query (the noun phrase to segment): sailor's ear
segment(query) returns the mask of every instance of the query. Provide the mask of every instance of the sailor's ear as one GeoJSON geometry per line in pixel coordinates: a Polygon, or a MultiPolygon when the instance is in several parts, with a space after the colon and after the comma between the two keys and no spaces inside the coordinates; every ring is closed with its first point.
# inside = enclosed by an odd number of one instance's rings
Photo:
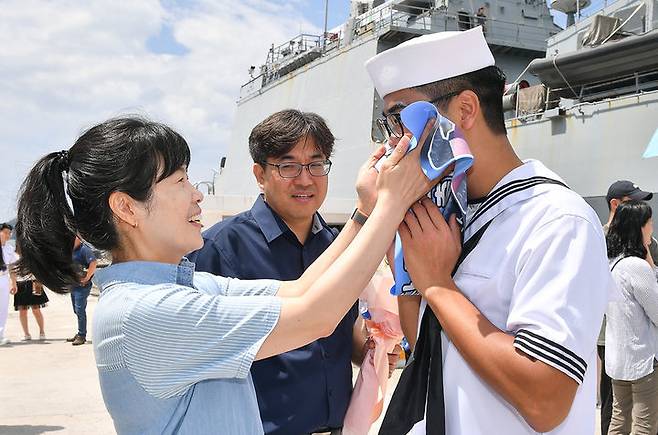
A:
{"type": "Polygon", "coordinates": [[[261,191],[263,190],[264,184],[264,170],[263,166],[258,163],[254,163],[252,167],[252,171],[257,182],[257,184],[261,191]]]}
{"type": "Polygon", "coordinates": [[[475,125],[477,118],[482,116],[482,114],[479,97],[472,90],[465,90],[456,96],[457,109],[459,114],[460,126],[463,130],[469,130],[475,125]]]}

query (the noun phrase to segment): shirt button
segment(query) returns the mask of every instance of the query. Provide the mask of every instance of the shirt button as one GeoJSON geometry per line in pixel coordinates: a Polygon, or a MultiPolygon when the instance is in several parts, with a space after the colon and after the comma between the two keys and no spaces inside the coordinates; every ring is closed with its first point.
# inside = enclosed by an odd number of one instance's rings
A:
{"type": "Polygon", "coordinates": [[[328,391],[328,396],[331,397],[333,396],[333,391],[334,390],[330,389],[328,391]]]}
{"type": "Polygon", "coordinates": [[[322,355],[323,359],[328,359],[329,357],[328,351],[327,353],[324,349],[322,352],[322,355]]]}

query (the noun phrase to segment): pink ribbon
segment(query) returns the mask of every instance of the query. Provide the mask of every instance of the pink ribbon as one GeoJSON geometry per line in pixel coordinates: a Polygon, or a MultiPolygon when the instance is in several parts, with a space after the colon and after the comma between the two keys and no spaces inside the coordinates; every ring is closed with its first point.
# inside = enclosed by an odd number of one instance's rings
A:
{"type": "Polygon", "coordinates": [[[366,435],[370,427],[380,416],[383,408],[389,373],[388,356],[403,337],[399,319],[396,297],[392,296],[389,291],[394,282],[390,272],[378,270],[360,298],[366,300],[371,319],[365,321],[370,338],[375,342],[375,348],[367,351],[360,369],[343,425],[343,435],[366,435]]]}

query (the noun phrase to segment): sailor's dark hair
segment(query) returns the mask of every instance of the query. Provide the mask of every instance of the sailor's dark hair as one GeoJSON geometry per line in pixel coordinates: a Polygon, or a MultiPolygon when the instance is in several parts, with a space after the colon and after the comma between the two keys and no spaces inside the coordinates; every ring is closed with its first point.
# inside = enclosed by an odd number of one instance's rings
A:
{"type": "Polygon", "coordinates": [[[445,108],[451,99],[462,91],[471,90],[478,96],[484,119],[488,127],[496,134],[506,134],[506,130],[502,102],[506,78],[504,72],[494,65],[482,69],[455,77],[417,86],[413,88],[427,95],[430,100],[439,99],[438,108],[445,108]],[[443,96],[449,96],[446,98],[439,98],[443,96]]]}
{"type": "Polygon", "coordinates": [[[189,165],[190,151],[185,139],[168,126],[139,117],[130,116],[108,120],[91,128],[82,134],[68,151],[54,152],[42,157],[31,170],[22,185],[19,195],[16,231],[17,246],[23,254],[15,266],[19,274],[33,274],[36,279],[55,292],[65,292],[77,283],[79,278],[72,261],[73,244],[76,234],[96,248],[109,251],[118,247],[120,239],[115,224],[114,216],[109,204],[110,194],[116,191],[125,192],[137,201],[148,203],[151,197],[154,184],[181,168],[189,165]]]}
{"type": "Polygon", "coordinates": [[[607,253],[609,258],[615,258],[620,255],[629,256],[634,256],[645,259],[647,255],[647,250],[644,244],[642,228],[649,220],[652,216],[652,209],[646,202],[639,200],[629,200],[620,204],[617,209],[608,230],[606,237],[607,253]]]}
{"type": "Polygon", "coordinates": [[[249,137],[249,151],[254,162],[262,164],[269,158],[281,157],[290,151],[300,140],[311,137],[321,152],[328,158],[332,155],[335,138],[322,117],[315,113],[291,109],[287,109],[272,114],[253,128],[249,137]]]}

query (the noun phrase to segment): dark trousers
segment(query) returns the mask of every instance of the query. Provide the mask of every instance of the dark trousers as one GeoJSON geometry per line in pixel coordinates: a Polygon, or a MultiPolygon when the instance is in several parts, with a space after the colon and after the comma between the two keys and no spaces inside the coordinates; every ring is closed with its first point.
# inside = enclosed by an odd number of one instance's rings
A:
{"type": "Polygon", "coordinates": [[[77,334],[86,339],[87,325],[86,308],[89,295],[91,290],[91,286],[86,287],[75,287],[71,292],[71,299],[74,313],[76,314],[78,321],[78,330],[77,334]]]}
{"type": "Polygon", "coordinates": [[[601,435],[607,435],[610,424],[612,412],[613,396],[611,379],[605,372],[605,346],[598,345],[597,350],[599,357],[601,360],[601,373],[599,386],[601,403],[601,435]]]}

